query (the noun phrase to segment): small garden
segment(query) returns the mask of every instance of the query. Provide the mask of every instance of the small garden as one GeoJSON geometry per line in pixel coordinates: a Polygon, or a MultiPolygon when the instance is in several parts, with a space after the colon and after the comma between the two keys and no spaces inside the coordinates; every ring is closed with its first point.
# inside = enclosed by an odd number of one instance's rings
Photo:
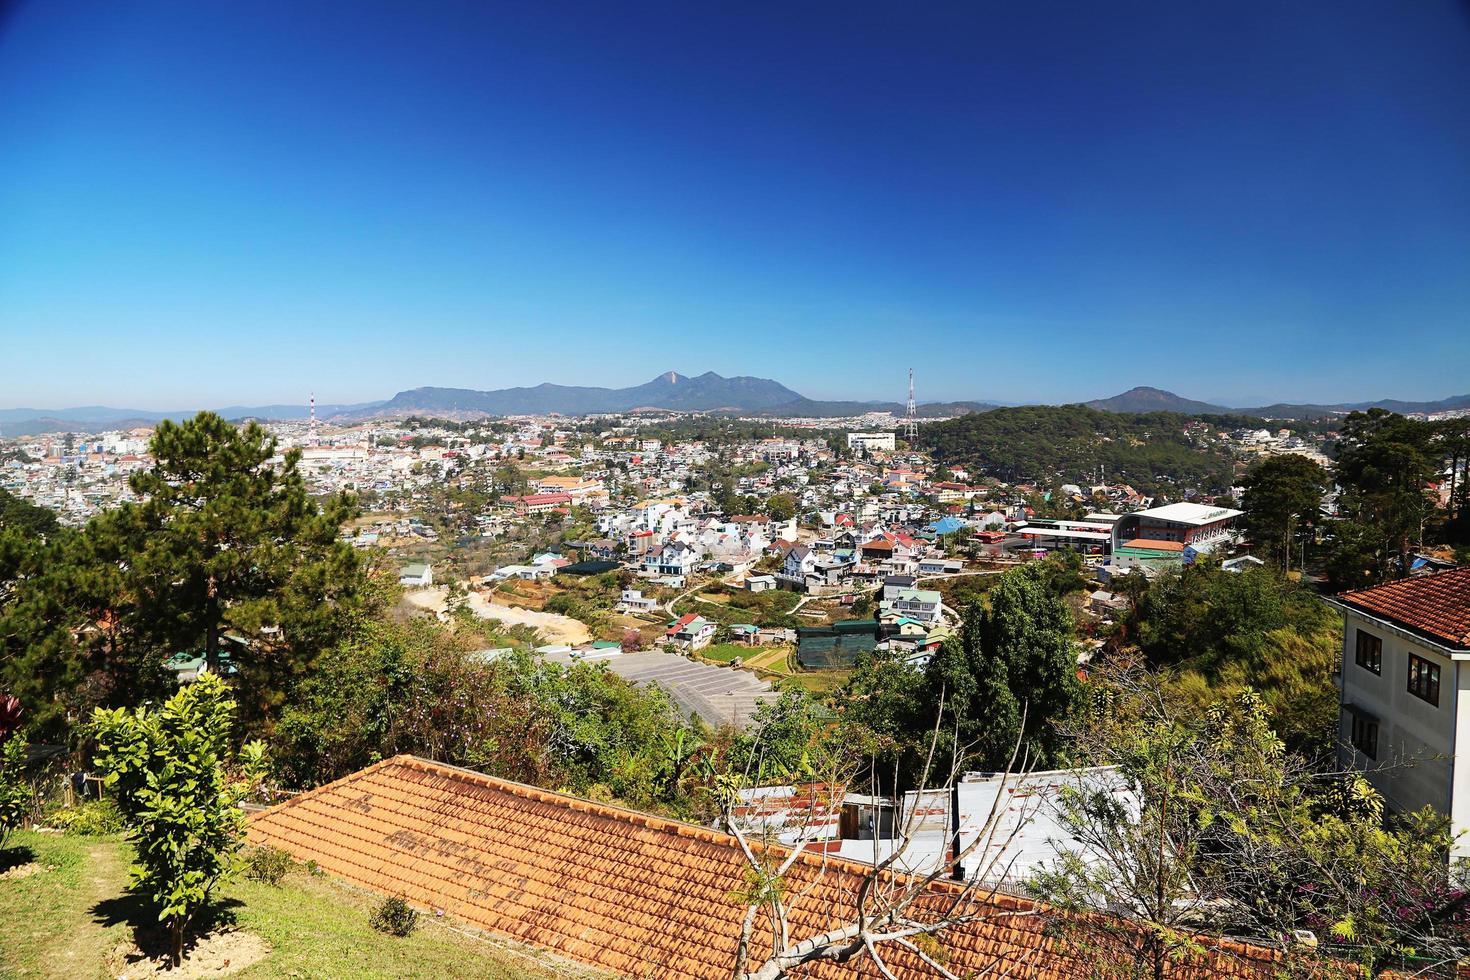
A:
{"type": "MultiPolygon", "coordinates": [[[[198,977],[238,973],[250,977],[460,977],[501,979],[592,974],[507,941],[488,937],[411,908],[400,899],[372,895],[324,876],[312,863],[298,864],[284,851],[246,845],[244,802],[259,795],[265,769],[262,746],[255,741],[235,748],[230,738],[235,705],[218,677],[208,673],[155,708],[97,710],[92,723],[102,798],[49,807],[24,759],[20,737],[3,738],[0,750],[0,975],[7,978],[198,977]]],[[[15,698],[0,699],[0,735],[13,735],[20,715],[15,698]]]]}

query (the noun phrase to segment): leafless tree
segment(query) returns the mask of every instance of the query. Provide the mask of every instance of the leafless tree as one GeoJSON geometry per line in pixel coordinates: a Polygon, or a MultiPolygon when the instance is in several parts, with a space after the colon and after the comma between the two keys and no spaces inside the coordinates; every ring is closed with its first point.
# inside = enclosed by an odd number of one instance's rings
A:
{"type": "Polygon", "coordinates": [[[1061,822],[1075,841],[1027,883],[1032,894],[1054,907],[1056,933],[1088,952],[1098,975],[1162,980],[1233,948],[1215,937],[1237,936],[1254,946],[1253,957],[1271,949],[1275,974],[1356,975],[1356,967],[1332,962],[1317,940],[1340,943],[1339,953],[1375,967],[1411,955],[1416,964],[1441,968],[1465,954],[1470,894],[1445,863],[1449,837],[1425,814],[1385,824],[1382,800],[1360,773],[1326,772],[1289,753],[1269,726],[1261,699],[1247,690],[1200,713],[1172,702],[1154,676],[1128,665],[1094,674],[1093,683],[1113,697],[1071,734],[1076,760],[1090,766],[1118,765],[1134,792],[1128,799],[1079,782],[1063,791],[1059,807],[1061,822]]]}
{"type": "MultiPolygon", "coordinates": [[[[861,871],[855,887],[844,893],[844,907],[833,907],[830,893],[819,889],[836,872],[825,851],[811,854],[812,828],[830,823],[843,803],[845,779],[825,782],[823,791],[813,793],[793,842],[777,844],[770,833],[738,818],[740,779],[732,777],[721,789],[723,824],[736,839],[746,863],[746,887],[741,895],[746,905],[734,967],[736,980],[781,980],[803,965],[823,961],[843,964],[867,956],[887,980],[898,980],[888,959],[900,950],[911,960],[918,959],[943,980],[960,980],[942,961],[934,939],[945,932],[978,923],[1032,915],[1028,907],[997,901],[997,882],[1009,878],[1009,847],[1026,822],[1024,817],[1005,830],[1000,819],[1008,796],[1006,790],[1030,772],[1018,738],[1001,789],[973,840],[962,846],[958,827],[950,827],[952,847],[931,862],[909,859],[921,821],[925,791],[920,791],[894,831],[892,851],[861,871]],[[793,927],[793,914],[806,903],[821,904],[819,921],[838,923],[818,933],[800,935],[793,927]],[[752,949],[763,916],[772,936],[769,949],[752,949]],[[966,876],[960,870],[977,854],[981,865],[966,876]],[[941,882],[960,878],[945,888],[941,882]]],[[[918,786],[948,792],[960,778],[967,751],[955,751],[948,773],[936,773],[935,759],[946,717],[942,698],[918,786]]],[[[987,969],[987,975],[1003,975],[1005,965],[998,962],[987,969]]],[[[851,881],[851,863],[844,863],[844,881],[851,881]]]]}

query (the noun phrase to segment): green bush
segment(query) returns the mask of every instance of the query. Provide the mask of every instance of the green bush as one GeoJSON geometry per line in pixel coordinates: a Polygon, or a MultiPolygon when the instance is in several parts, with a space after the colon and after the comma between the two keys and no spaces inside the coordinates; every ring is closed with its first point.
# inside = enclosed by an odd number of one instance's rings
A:
{"type": "Polygon", "coordinates": [[[369,924],[378,931],[400,937],[405,937],[412,933],[416,927],[418,914],[401,895],[387,898],[372,911],[369,924]]]}
{"type": "Polygon", "coordinates": [[[105,798],[98,801],[85,802],[52,811],[46,818],[47,825],[78,836],[98,836],[122,833],[127,828],[124,819],[111,800],[105,798]]]}
{"type": "Polygon", "coordinates": [[[245,863],[245,874],[249,879],[262,882],[277,888],[292,866],[292,858],[288,852],[269,846],[257,846],[248,851],[245,863]]]}
{"type": "Polygon", "coordinates": [[[31,802],[31,792],[24,773],[24,742],[18,737],[10,737],[0,749],[0,849],[3,849],[10,833],[23,825],[30,810],[31,802]]]}

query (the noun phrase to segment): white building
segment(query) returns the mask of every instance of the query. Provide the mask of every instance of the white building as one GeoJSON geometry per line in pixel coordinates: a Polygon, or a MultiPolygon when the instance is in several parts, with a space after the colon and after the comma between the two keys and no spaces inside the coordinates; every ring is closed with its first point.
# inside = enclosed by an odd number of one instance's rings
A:
{"type": "Polygon", "coordinates": [[[855,449],[863,451],[894,451],[896,447],[895,432],[851,432],[846,435],[848,449],[855,449]]]}
{"type": "Polygon", "coordinates": [[[1341,594],[1336,601],[1344,616],[1339,750],[1344,763],[1361,768],[1394,809],[1407,812],[1428,805],[1449,817],[1457,839],[1452,854],[1470,858],[1470,687],[1470,566],[1341,594]],[[1464,755],[1467,766],[1457,764],[1464,755]]]}
{"type": "Polygon", "coordinates": [[[399,583],[406,587],[425,587],[433,584],[432,568],[430,564],[412,564],[405,566],[400,570],[399,583]]]}
{"type": "Polygon", "coordinates": [[[886,615],[915,620],[929,626],[937,626],[942,620],[942,596],[938,591],[910,588],[896,589],[892,597],[880,600],[880,618],[886,615]]]}
{"type": "Polygon", "coordinates": [[[628,589],[622,592],[616,610],[620,612],[647,612],[656,609],[659,605],[658,601],[651,597],[645,597],[640,590],[628,589]]]}
{"type": "MultiPolygon", "coordinates": [[[[1064,853],[1077,854],[1086,862],[1101,858],[1068,830],[1061,805],[1064,789],[1109,795],[1128,813],[1136,815],[1139,808],[1137,792],[1115,767],[1043,771],[1025,774],[967,773],[950,789],[906,792],[894,822],[910,832],[911,842],[897,863],[906,870],[921,873],[947,865],[956,842],[965,856],[960,869],[964,877],[999,884],[1014,884],[1051,865],[1064,853]]],[[[840,856],[873,864],[887,858],[894,848],[894,838],[841,841],[840,856]]]]}
{"type": "Polygon", "coordinates": [[[1166,541],[1182,543],[1198,552],[1208,551],[1222,543],[1233,542],[1237,535],[1235,525],[1244,512],[1238,510],[1192,503],[1176,503],[1122,515],[1111,526],[1112,547],[1114,551],[1134,540],[1166,541]]]}

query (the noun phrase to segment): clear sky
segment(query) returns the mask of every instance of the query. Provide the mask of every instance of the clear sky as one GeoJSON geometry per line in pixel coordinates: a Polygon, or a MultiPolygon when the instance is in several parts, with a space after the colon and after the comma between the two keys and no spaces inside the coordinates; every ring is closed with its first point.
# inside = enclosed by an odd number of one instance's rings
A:
{"type": "Polygon", "coordinates": [[[1446,396],[1470,391],[1470,12],[1457,2],[861,3],[528,3],[10,1],[0,28],[0,406],[99,404],[149,409],[383,398],[404,387],[640,383],[665,370],[770,376],[812,397],[901,399],[912,363],[922,400],[1080,401],[1145,383],[1224,403],[1446,396]]]}

